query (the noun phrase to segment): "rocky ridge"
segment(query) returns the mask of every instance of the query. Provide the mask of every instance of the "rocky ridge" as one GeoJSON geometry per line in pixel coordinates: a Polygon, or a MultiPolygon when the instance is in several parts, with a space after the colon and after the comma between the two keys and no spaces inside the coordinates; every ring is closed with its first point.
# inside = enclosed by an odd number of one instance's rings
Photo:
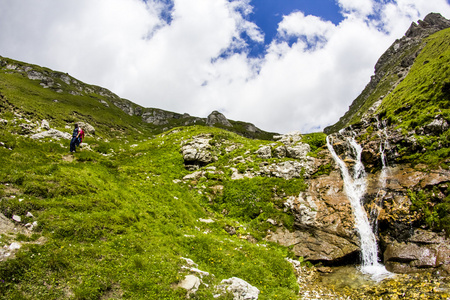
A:
{"type": "Polygon", "coordinates": [[[425,45],[423,42],[425,38],[439,31],[450,27],[450,20],[448,20],[438,13],[430,13],[423,20],[419,20],[418,23],[413,22],[402,38],[395,41],[379,59],[375,66],[375,72],[370,81],[360,95],[353,101],[348,110],[340,119],[336,124],[326,127],[323,131],[328,134],[335,132],[346,127],[357,120],[361,119],[366,111],[374,111],[381,103],[385,96],[389,94],[408,74],[416,58],[425,45]]]}
{"type": "MultiPolygon", "coordinates": [[[[20,74],[34,81],[39,81],[42,88],[52,90],[59,94],[66,93],[77,96],[88,96],[96,100],[106,107],[110,107],[115,106],[125,113],[130,116],[139,116],[143,122],[162,132],[178,126],[204,125],[220,127],[230,131],[235,132],[249,138],[258,138],[271,139],[275,133],[266,132],[249,123],[229,120],[221,113],[217,111],[213,111],[207,118],[194,117],[186,113],[182,114],[155,108],[145,108],[126,99],[122,98],[105,88],[86,84],[74,78],[68,74],[13,60],[6,58],[0,57],[0,67],[6,69],[9,74],[20,74]]],[[[59,102],[56,98],[53,102],[59,102]]]]}

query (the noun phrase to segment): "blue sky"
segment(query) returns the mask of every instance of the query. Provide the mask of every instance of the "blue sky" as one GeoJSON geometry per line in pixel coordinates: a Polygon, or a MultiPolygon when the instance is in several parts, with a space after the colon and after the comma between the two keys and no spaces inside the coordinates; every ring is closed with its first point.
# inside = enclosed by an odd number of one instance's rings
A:
{"type": "Polygon", "coordinates": [[[322,19],[330,21],[336,24],[343,20],[343,16],[339,13],[340,9],[335,0],[254,0],[250,2],[254,7],[254,13],[250,15],[250,20],[254,21],[262,30],[266,35],[266,42],[271,40],[276,36],[277,32],[278,23],[281,22],[283,16],[291,13],[295,11],[301,11],[307,15],[311,15],[320,16],[322,19]]]}
{"type": "Polygon", "coordinates": [[[214,110],[219,110],[229,119],[250,122],[263,130],[284,133],[296,130],[303,132],[319,131],[338,120],[370,80],[377,60],[395,40],[402,37],[412,22],[416,22],[431,12],[437,12],[450,19],[450,4],[448,0],[149,0],[39,0],[0,0],[0,55],[66,72],[84,82],[105,87],[120,96],[145,107],[157,108],[204,117],[214,110]]]}

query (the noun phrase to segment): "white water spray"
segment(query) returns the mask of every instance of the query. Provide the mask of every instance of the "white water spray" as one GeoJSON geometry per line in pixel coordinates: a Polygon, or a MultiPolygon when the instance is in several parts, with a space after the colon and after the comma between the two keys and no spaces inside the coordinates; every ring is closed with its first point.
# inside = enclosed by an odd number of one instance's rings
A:
{"type": "Polygon", "coordinates": [[[330,139],[327,135],[327,146],[333,158],[340,168],[344,183],[344,189],[347,196],[350,201],[355,219],[355,225],[360,238],[362,263],[361,268],[362,272],[371,276],[375,280],[381,280],[390,274],[383,265],[378,262],[378,250],[376,238],[368,219],[367,214],[362,203],[362,199],[366,191],[366,174],[361,159],[361,154],[362,150],[361,146],[357,144],[354,138],[347,138],[349,144],[354,152],[356,158],[353,171],[353,176],[351,176],[345,163],[336,153],[330,141],[330,139]]]}

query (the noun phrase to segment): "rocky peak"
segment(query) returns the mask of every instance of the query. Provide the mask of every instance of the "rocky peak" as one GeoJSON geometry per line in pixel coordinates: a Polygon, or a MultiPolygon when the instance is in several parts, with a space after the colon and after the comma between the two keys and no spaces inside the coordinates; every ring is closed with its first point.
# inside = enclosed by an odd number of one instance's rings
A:
{"type": "Polygon", "coordinates": [[[405,36],[410,38],[419,36],[424,35],[429,35],[436,32],[446,28],[450,27],[450,21],[445,18],[439,13],[429,13],[423,20],[419,20],[418,23],[413,22],[410,27],[405,34],[405,36]]]}
{"type": "Polygon", "coordinates": [[[212,125],[219,124],[228,127],[232,127],[232,125],[225,116],[221,113],[217,111],[213,111],[207,118],[206,123],[208,126],[214,126],[212,125]]]}

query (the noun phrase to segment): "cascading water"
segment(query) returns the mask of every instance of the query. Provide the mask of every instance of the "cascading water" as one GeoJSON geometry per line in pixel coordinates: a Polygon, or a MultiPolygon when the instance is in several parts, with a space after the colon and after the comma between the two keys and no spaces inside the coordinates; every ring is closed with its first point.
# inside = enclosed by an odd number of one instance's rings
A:
{"type": "Polygon", "coordinates": [[[378,233],[378,215],[382,208],[383,203],[383,199],[385,195],[386,191],[386,180],[389,171],[389,167],[385,151],[390,148],[389,142],[388,141],[388,137],[385,124],[381,122],[377,116],[377,127],[380,132],[381,130],[380,141],[380,145],[379,150],[382,166],[378,182],[379,182],[379,189],[376,196],[377,201],[374,204],[374,206],[370,214],[373,222],[374,233],[378,233]]]}
{"type": "Polygon", "coordinates": [[[355,219],[355,225],[360,238],[362,264],[360,269],[364,273],[370,275],[373,280],[381,280],[390,275],[383,265],[378,262],[378,250],[376,238],[368,219],[367,214],[362,203],[362,199],[366,191],[366,174],[361,159],[362,148],[357,143],[354,138],[347,138],[348,143],[355,155],[355,162],[352,176],[349,171],[345,163],[336,153],[330,141],[330,137],[327,135],[327,146],[333,158],[340,168],[344,183],[344,189],[347,196],[350,201],[355,219]]]}

